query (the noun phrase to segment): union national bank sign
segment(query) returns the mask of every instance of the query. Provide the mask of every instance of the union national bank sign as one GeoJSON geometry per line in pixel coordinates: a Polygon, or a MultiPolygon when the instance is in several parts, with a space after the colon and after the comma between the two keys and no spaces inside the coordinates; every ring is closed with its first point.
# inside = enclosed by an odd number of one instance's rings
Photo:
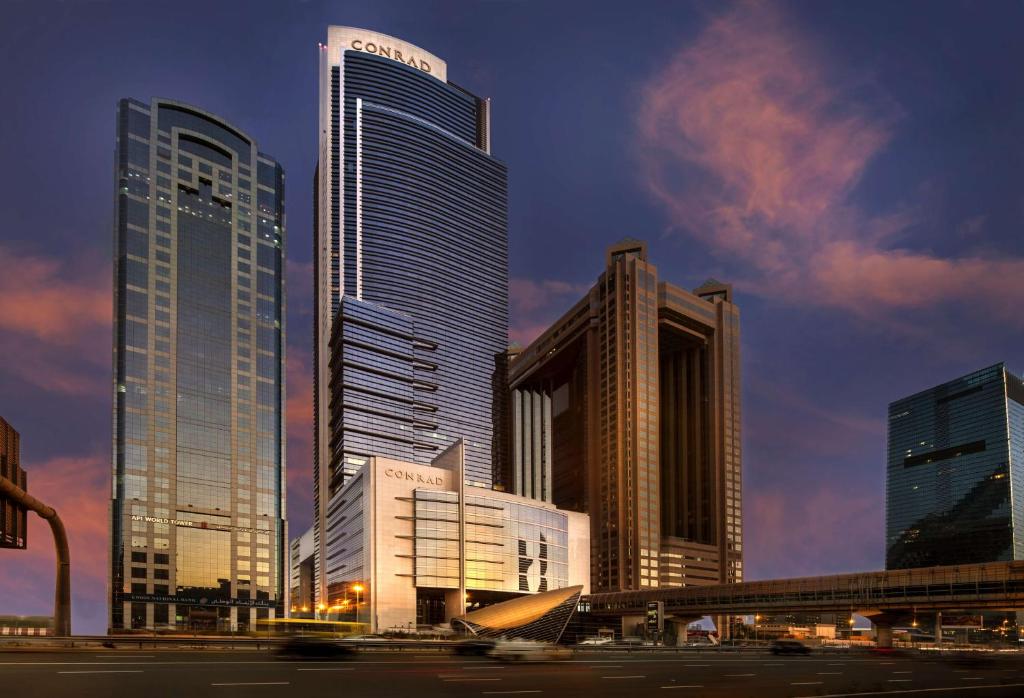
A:
{"type": "Polygon", "coordinates": [[[379,33],[356,28],[331,26],[329,30],[328,41],[333,50],[354,51],[369,53],[404,64],[443,81],[446,81],[446,63],[436,56],[410,43],[379,33]]]}

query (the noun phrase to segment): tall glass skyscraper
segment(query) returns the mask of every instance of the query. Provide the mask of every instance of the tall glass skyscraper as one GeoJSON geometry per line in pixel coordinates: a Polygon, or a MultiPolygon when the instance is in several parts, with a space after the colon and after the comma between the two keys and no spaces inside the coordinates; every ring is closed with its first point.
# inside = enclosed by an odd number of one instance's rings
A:
{"type": "Polygon", "coordinates": [[[895,569],[1024,559],[1024,382],[1001,363],[894,402],[889,405],[886,504],[886,569],[895,569]]]}
{"type": "Polygon", "coordinates": [[[109,628],[178,628],[244,629],[283,611],[286,534],[284,436],[284,176],[281,167],[238,128],[194,107],[157,98],[148,104],[126,98],[118,106],[116,165],[117,192],[114,238],[114,386],[109,628]]]}
{"type": "Polygon", "coordinates": [[[507,168],[489,153],[489,102],[447,81],[447,66],[440,58],[399,39],[356,28],[329,27],[327,43],[320,48],[320,143],[315,196],[315,377],[314,531],[317,554],[317,594],[346,579],[344,571],[324,564],[330,502],[345,480],[373,455],[391,454],[425,465],[459,438],[464,439],[467,484],[491,486],[491,384],[495,356],[506,347],[508,316],[507,168]],[[385,335],[398,343],[389,347],[385,335]]]}

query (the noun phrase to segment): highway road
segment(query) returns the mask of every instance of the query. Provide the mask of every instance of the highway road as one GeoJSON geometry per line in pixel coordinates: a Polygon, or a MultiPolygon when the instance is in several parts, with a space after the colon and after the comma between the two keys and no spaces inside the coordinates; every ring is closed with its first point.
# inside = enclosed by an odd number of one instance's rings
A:
{"type": "Polygon", "coordinates": [[[194,698],[211,695],[220,698],[328,697],[377,697],[448,698],[602,696],[686,696],[771,697],[936,696],[990,698],[996,696],[1024,696],[1024,659],[1013,656],[961,662],[912,657],[879,657],[868,655],[833,655],[774,657],[765,653],[739,656],[710,652],[664,655],[582,652],[564,661],[507,665],[484,658],[462,658],[434,652],[367,651],[339,661],[283,661],[259,650],[107,650],[95,648],[63,651],[0,651],[0,694],[5,698],[65,697],[194,698]]]}

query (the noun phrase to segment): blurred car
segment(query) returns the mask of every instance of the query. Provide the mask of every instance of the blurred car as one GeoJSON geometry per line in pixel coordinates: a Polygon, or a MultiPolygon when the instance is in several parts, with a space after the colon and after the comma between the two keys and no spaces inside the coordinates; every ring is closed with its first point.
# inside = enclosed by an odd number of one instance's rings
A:
{"type": "Polygon", "coordinates": [[[378,634],[363,634],[347,636],[340,642],[351,645],[381,645],[393,642],[392,639],[378,634]]]}
{"type": "Polygon", "coordinates": [[[496,645],[496,641],[484,638],[468,638],[453,643],[452,650],[454,654],[461,656],[482,656],[487,655],[496,645]]]}
{"type": "Polygon", "coordinates": [[[515,662],[549,661],[562,659],[566,659],[571,656],[571,651],[566,648],[549,643],[526,640],[515,639],[511,640],[499,640],[490,651],[488,656],[502,661],[515,662]]]}
{"type": "Polygon", "coordinates": [[[867,650],[871,655],[886,657],[904,657],[913,656],[913,653],[905,649],[889,647],[872,647],[867,650]]]}
{"type": "Polygon", "coordinates": [[[643,638],[636,636],[628,636],[620,639],[615,642],[616,645],[627,646],[643,646],[644,642],[643,638]]]}
{"type": "Polygon", "coordinates": [[[614,638],[606,637],[591,637],[583,640],[578,643],[579,646],[603,646],[615,644],[614,638]]]}
{"type": "Polygon", "coordinates": [[[336,659],[354,655],[354,649],[337,641],[320,637],[310,637],[296,636],[288,639],[277,649],[276,654],[279,658],[294,659],[336,659]]]}
{"type": "Polygon", "coordinates": [[[770,650],[773,655],[796,654],[806,655],[811,653],[811,648],[799,641],[794,639],[778,639],[771,642],[770,650]]]}

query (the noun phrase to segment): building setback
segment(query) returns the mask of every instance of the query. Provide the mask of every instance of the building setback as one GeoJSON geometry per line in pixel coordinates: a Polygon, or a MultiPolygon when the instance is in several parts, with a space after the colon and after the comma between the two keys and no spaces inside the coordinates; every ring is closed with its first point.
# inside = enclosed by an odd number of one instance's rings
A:
{"type": "Polygon", "coordinates": [[[194,627],[243,630],[284,610],[286,532],[284,437],[284,177],[281,167],[238,128],[195,107],[157,98],[148,104],[126,98],[118,104],[114,249],[113,448],[110,520],[109,626],[112,631],[134,628],[194,627]]]}
{"type": "Polygon", "coordinates": [[[340,571],[325,562],[332,496],[373,456],[385,455],[425,465],[457,440],[464,438],[468,484],[491,487],[493,358],[507,343],[508,309],[507,191],[505,166],[490,154],[489,102],[447,81],[447,66],[440,58],[399,39],[361,29],[331,26],[320,50],[319,155],[315,179],[314,462],[314,527],[318,602],[327,595],[327,586],[341,582],[340,571]]]}
{"type": "Polygon", "coordinates": [[[886,491],[886,569],[898,569],[1024,559],[1024,382],[1000,363],[889,404],[886,491]]]}
{"type": "Polygon", "coordinates": [[[315,613],[315,601],[313,595],[314,560],[313,529],[309,528],[300,536],[291,540],[290,545],[289,603],[290,607],[289,613],[296,616],[315,613]]]}
{"type": "Polygon", "coordinates": [[[740,441],[739,314],[729,286],[711,280],[692,293],[659,280],[655,266],[648,261],[645,243],[629,239],[608,249],[605,270],[588,294],[524,350],[497,357],[499,371],[507,364],[509,393],[496,411],[497,423],[506,424],[511,435],[494,468],[506,490],[542,499],[564,508],[591,514],[591,584],[595,592],[665,586],[726,583],[742,580],[741,458],[740,441]]]}

